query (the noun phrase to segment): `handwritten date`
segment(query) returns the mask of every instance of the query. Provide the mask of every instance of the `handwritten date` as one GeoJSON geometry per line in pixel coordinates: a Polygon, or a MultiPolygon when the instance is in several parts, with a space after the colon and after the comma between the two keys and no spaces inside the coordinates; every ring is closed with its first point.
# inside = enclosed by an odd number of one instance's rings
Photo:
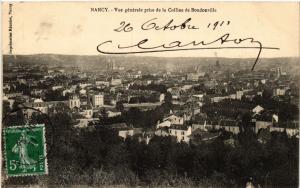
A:
{"type": "MultiPolygon", "coordinates": [[[[197,39],[187,42],[182,41],[174,39],[174,41],[169,42],[161,41],[161,43],[154,45],[151,43],[151,39],[146,37],[142,40],[135,43],[135,42],[128,45],[124,44],[123,45],[118,42],[113,42],[112,40],[108,40],[99,44],[97,47],[97,52],[104,54],[127,54],[150,53],[177,51],[206,50],[237,49],[257,49],[258,51],[252,69],[253,70],[259,59],[261,54],[262,50],[280,50],[276,47],[265,47],[261,41],[257,40],[253,37],[236,38],[230,33],[226,33],[218,36],[213,40],[201,39],[197,39]],[[115,49],[112,52],[111,49],[115,49]]],[[[165,24],[158,24],[158,18],[153,18],[148,20],[141,25],[141,31],[146,31],[150,30],[155,31],[194,30],[199,30],[199,28],[192,23],[192,18],[188,18],[181,22],[174,23],[176,22],[172,19],[165,24]]],[[[119,32],[132,32],[135,28],[128,22],[122,21],[119,27],[113,30],[119,32]]],[[[230,25],[230,21],[217,21],[209,24],[205,27],[213,31],[218,28],[230,25]]]]}

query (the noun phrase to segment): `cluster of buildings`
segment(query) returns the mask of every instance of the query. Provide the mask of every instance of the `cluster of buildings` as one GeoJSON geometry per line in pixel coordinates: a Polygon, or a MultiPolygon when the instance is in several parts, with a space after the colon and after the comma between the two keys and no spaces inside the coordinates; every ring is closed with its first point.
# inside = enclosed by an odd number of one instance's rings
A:
{"type": "Polygon", "coordinates": [[[30,118],[34,112],[47,114],[58,113],[62,108],[71,116],[76,128],[85,128],[98,125],[101,118],[113,118],[121,116],[123,112],[133,107],[146,111],[162,105],[167,102],[172,102],[172,111],[164,114],[164,118],[160,120],[154,125],[145,130],[122,122],[104,126],[118,132],[118,135],[124,139],[130,136],[138,136],[139,140],[144,140],[148,143],[153,136],[172,136],[179,142],[189,142],[195,140],[201,140],[205,141],[217,138],[221,131],[227,131],[235,135],[241,132],[244,126],[240,118],[232,118],[232,114],[249,112],[251,119],[247,124],[256,134],[260,134],[261,129],[280,132],[286,131],[289,136],[299,136],[298,121],[297,117],[287,122],[281,122],[280,115],[275,109],[269,109],[260,105],[251,105],[258,98],[293,104],[299,106],[299,96],[298,83],[279,67],[275,70],[245,71],[223,71],[218,67],[217,71],[203,69],[199,66],[168,70],[152,71],[118,65],[113,61],[108,61],[107,69],[101,70],[91,67],[83,71],[78,68],[43,65],[12,65],[4,68],[3,94],[3,100],[8,109],[13,109],[16,101],[30,108],[23,110],[25,117],[30,118]]]}

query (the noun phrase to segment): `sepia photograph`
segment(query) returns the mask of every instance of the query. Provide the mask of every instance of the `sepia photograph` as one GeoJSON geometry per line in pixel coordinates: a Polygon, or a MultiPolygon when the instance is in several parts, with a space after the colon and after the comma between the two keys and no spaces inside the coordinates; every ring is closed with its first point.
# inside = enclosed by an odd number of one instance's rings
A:
{"type": "Polygon", "coordinates": [[[176,187],[273,188],[299,188],[299,103],[300,69],[300,2],[169,2],[165,1],[147,2],[57,2],[1,2],[2,13],[1,118],[1,187],[98,187],[119,188],[123,187],[152,188],[176,187]]]}

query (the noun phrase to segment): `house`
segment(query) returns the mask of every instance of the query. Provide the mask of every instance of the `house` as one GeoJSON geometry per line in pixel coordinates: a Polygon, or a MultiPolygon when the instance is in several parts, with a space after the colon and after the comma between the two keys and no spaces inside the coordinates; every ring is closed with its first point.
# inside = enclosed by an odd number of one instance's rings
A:
{"type": "Polygon", "coordinates": [[[256,106],[256,107],[252,109],[252,112],[255,114],[253,115],[258,114],[259,114],[265,109],[259,105],[256,106]]]}
{"type": "Polygon", "coordinates": [[[240,131],[240,127],[238,126],[236,121],[234,120],[223,120],[221,121],[220,122],[220,129],[224,129],[225,131],[230,132],[234,134],[238,134],[240,131]]]}
{"type": "Polygon", "coordinates": [[[134,129],[130,127],[128,127],[126,123],[114,123],[116,124],[105,125],[105,127],[111,130],[116,132],[118,136],[124,139],[124,140],[129,136],[133,136],[134,134],[134,129]]]}
{"type": "Polygon", "coordinates": [[[258,133],[260,129],[266,129],[271,127],[272,126],[272,122],[268,121],[256,121],[255,124],[255,133],[258,133]]]}
{"type": "Polygon", "coordinates": [[[204,99],[204,94],[196,94],[198,95],[193,95],[193,99],[195,99],[197,101],[201,101],[201,103],[204,99]]]}
{"type": "Polygon", "coordinates": [[[118,136],[122,137],[124,140],[129,136],[133,136],[134,134],[134,130],[131,128],[125,128],[123,129],[119,129],[118,132],[118,136]]]}
{"type": "Polygon", "coordinates": [[[163,127],[158,129],[157,129],[154,134],[157,136],[163,136],[161,137],[169,136],[168,128],[167,127],[163,127]]]}
{"type": "Polygon", "coordinates": [[[208,122],[210,121],[203,120],[201,121],[200,121],[196,124],[192,124],[192,131],[194,131],[198,129],[204,131],[212,130],[214,128],[211,123],[208,122]]]}
{"type": "Polygon", "coordinates": [[[47,114],[48,112],[48,108],[47,104],[42,100],[40,99],[35,99],[32,103],[24,104],[29,107],[31,108],[25,109],[24,108],[24,112],[23,110],[25,117],[26,115],[28,119],[29,118],[31,117],[33,113],[37,113],[42,114],[40,113],[47,114]]]}
{"type": "Polygon", "coordinates": [[[189,136],[192,141],[207,141],[212,140],[220,136],[220,132],[212,132],[206,131],[199,129],[197,129],[191,132],[193,133],[189,136]]]}
{"type": "Polygon", "coordinates": [[[177,116],[173,114],[163,119],[163,121],[170,121],[173,126],[174,124],[177,125],[183,125],[184,123],[184,118],[179,116],[177,116]]]}
{"type": "Polygon", "coordinates": [[[160,94],[159,98],[159,102],[163,102],[165,99],[165,94],[161,93],[163,94],[160,94]]]}
{"type": "Polygon", "coordinates": [[[113,117],[120,116],[122,113],[121,112],[114,109],[109,109],[111,110],[107,110],[107,117],[110,117],[108,118],[113,117]]]}
{"type": "Polygon", "coordinates": [[[181,95],[181,88],[177,87],[172,87],[174,88],[170,88],[166,90],[171,93],[172,97],[173,100],[177,100],[180,99],[181,95]]]}
{"type": "Polygon", "coordinates": [[[276,96],[281,96],[285,95],[285,91],[286,93],[285,89],[277,88],[273,90],[273,95],[276,96]]]}
{"type": "Polygon", "coordinates": [[[88,127],[89,123],[99,120],[98,118],[79,118],[75,120],[78,122],[75,126],[75,127],[80,128],[84,128],[88,127]]]}
{"type": "Polygon", "coordinates": [[[91,105],[83,105],[81,106],[81,110],[80,115],[81,113],[84,117],[90,119],[88,118],[92,118],[93,114],[93,109],[91,105]]]}
{"type": "Polygon", "coordinates": [[[192,134],[192,130],[191,126],[174,125],[169,128],[169,135],[172,136],[176,137],[178,143],[179,142],[184,142],[188,143],[190,141],[190,137],[188,137],[192,134]]]}
{"type": "Polygon", "coordinates": [[[78,95],[74,94],[70,95],[70,96],[68,101],[70,109],[73,109],[75,107],[80,108],[81,103],[79,98],[78,95]]]}
{"type": "Polygon", "coordinates": [[[97,107],[105,105],[104,104],[104,97],[103,93],[93,93],[87,97],[90,98],[87,100],[91,101],[91,102],[93,106],[93,107],[97,107]]]}
{"type": "Polygon", "coordinates": [[[164,127],[170,127],[171,125],[171,121],[167,120],[160,123],[160,122],[157,123],[156,128],[157,129],[164,127]]]}

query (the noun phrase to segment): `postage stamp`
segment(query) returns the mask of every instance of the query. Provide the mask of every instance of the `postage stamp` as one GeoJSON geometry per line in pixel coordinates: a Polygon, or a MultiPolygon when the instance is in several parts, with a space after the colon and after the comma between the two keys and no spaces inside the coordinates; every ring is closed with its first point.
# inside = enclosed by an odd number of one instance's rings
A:
{"type": "Polygon", "coordinates": [[[24,126],[20,126],[8,127],[4,129],[4,143],[5,149],[4,153],[6,162],[6,168],[7,176],[23,176],[40,175],[47,174],[48,170],[46,152],[45,129],[45,124],[37,124],[39,125],[24,126]]]}

